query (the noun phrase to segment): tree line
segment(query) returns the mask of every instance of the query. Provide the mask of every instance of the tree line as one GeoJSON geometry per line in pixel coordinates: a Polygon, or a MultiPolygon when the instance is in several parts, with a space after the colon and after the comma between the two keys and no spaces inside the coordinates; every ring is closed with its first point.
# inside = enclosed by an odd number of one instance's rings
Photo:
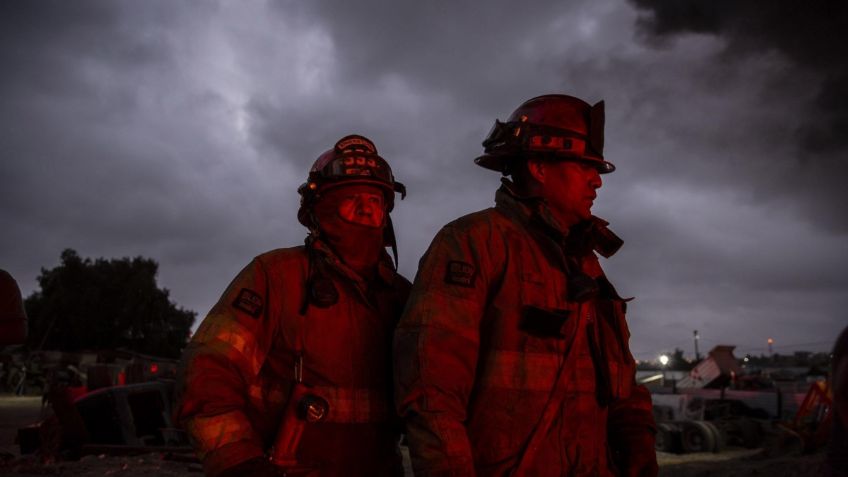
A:
{"type": "Polygon", "coordinates": [[[29,322],[27,346],[30,350],[57,350],[73,352],[122,348],[145,354],[174,358],[178,357],[187,342],[196,313],[178,306],[170,300],[168,289],[157,287],[158,262],[148,258],[95,259],[81,258],[75,250],[67,249],[62,252],[60,265],[51,269],[42,268],[37,280],[40,288],[25,299],[24,303],[29,322]]]}

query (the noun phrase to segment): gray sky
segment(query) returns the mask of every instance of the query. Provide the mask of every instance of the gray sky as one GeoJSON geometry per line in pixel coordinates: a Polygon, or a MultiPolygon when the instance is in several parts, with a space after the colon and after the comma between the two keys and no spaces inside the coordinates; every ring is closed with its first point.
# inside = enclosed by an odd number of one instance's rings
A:
{"type": "Polygon", "coordinates": [[[631,346],[638,359],[650,359],[677,346],[692,354],[692,330],[700,330],[702,352],[717,344],[736,344],[739,353],[764,353],[768,336],[775,339],[775,351],[827,350],[845,325],[848,306],[848,156],[848,15],[844,6],[793,9],[794,2],[712,1],[601,0],[528,2],[486,1],[377,2],[373,1],[9,1],[0,3],[0,266],[15,276],[26,296],[35,290],[40,267],[56,267],[63,248],[74,248],[84,257],[147,256],[160,262],[159,280],[176,303],[204,315],[236,273],[257,253],[302,242],[306,230],[296,222],[297,190],[313,160],[342,136],[354,132],[370,137],[411,193],[393,212],[400,243],[400,271],[411,279],[431,238],[441,226],[459,216],[492,205],[499,175],[471,163],[495,118],[505,119],[522,101],[544,93],[564,93],[607,104],[606,155],[619,169],[606,177],[594,210],[626,241],[623,250],[603,264],[622,295],[637,297],[630,307],[631,346]]]}

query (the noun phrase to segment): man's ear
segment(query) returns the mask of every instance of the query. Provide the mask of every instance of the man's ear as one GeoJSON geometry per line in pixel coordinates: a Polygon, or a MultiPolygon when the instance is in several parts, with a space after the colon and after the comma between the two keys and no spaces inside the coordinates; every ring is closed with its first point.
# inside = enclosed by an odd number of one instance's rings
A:
{"type": "Polygon", "coordinates": [[[546,162],[538,159],[528,159],[527,164],[527,168],[531,176],[534,180],[540,184],[544,184],[546,176],[546,162]]]}

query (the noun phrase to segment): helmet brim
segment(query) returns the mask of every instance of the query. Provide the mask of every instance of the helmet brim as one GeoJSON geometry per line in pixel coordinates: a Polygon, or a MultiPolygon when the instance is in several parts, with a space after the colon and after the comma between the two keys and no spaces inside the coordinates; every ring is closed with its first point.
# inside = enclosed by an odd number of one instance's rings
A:
{"type": "MultiPolygon", "coordinates": [[[[507,169],[507,163],[512,160],[525,159],[526,161],[527,155],[501,154],[496,154],[486,153],[474,159],[475,164],[484,168],[498,172],[504,173],[507,169]]],[[[589,156],[579,157],[567,157],[560,156],[553,160],[568,160],[588,163],[594,166],[600,174],[612,173],[616,168],[614,164],[599,158],[589,156]]]]}

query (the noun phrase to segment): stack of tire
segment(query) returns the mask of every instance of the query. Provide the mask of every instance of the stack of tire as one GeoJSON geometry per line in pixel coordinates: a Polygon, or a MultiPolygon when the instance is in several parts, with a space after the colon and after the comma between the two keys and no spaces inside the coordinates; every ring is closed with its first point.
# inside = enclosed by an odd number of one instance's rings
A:
{"type": "Polygon", "coordinates": [[[721,431],[715,425],[708,421],[691,420],[685,421],[675,421],[661,422],[657,424],[656,449],[661,452],[680,453],[707,452],[719,452],[724,448],[725,440],[721,431]]]}

